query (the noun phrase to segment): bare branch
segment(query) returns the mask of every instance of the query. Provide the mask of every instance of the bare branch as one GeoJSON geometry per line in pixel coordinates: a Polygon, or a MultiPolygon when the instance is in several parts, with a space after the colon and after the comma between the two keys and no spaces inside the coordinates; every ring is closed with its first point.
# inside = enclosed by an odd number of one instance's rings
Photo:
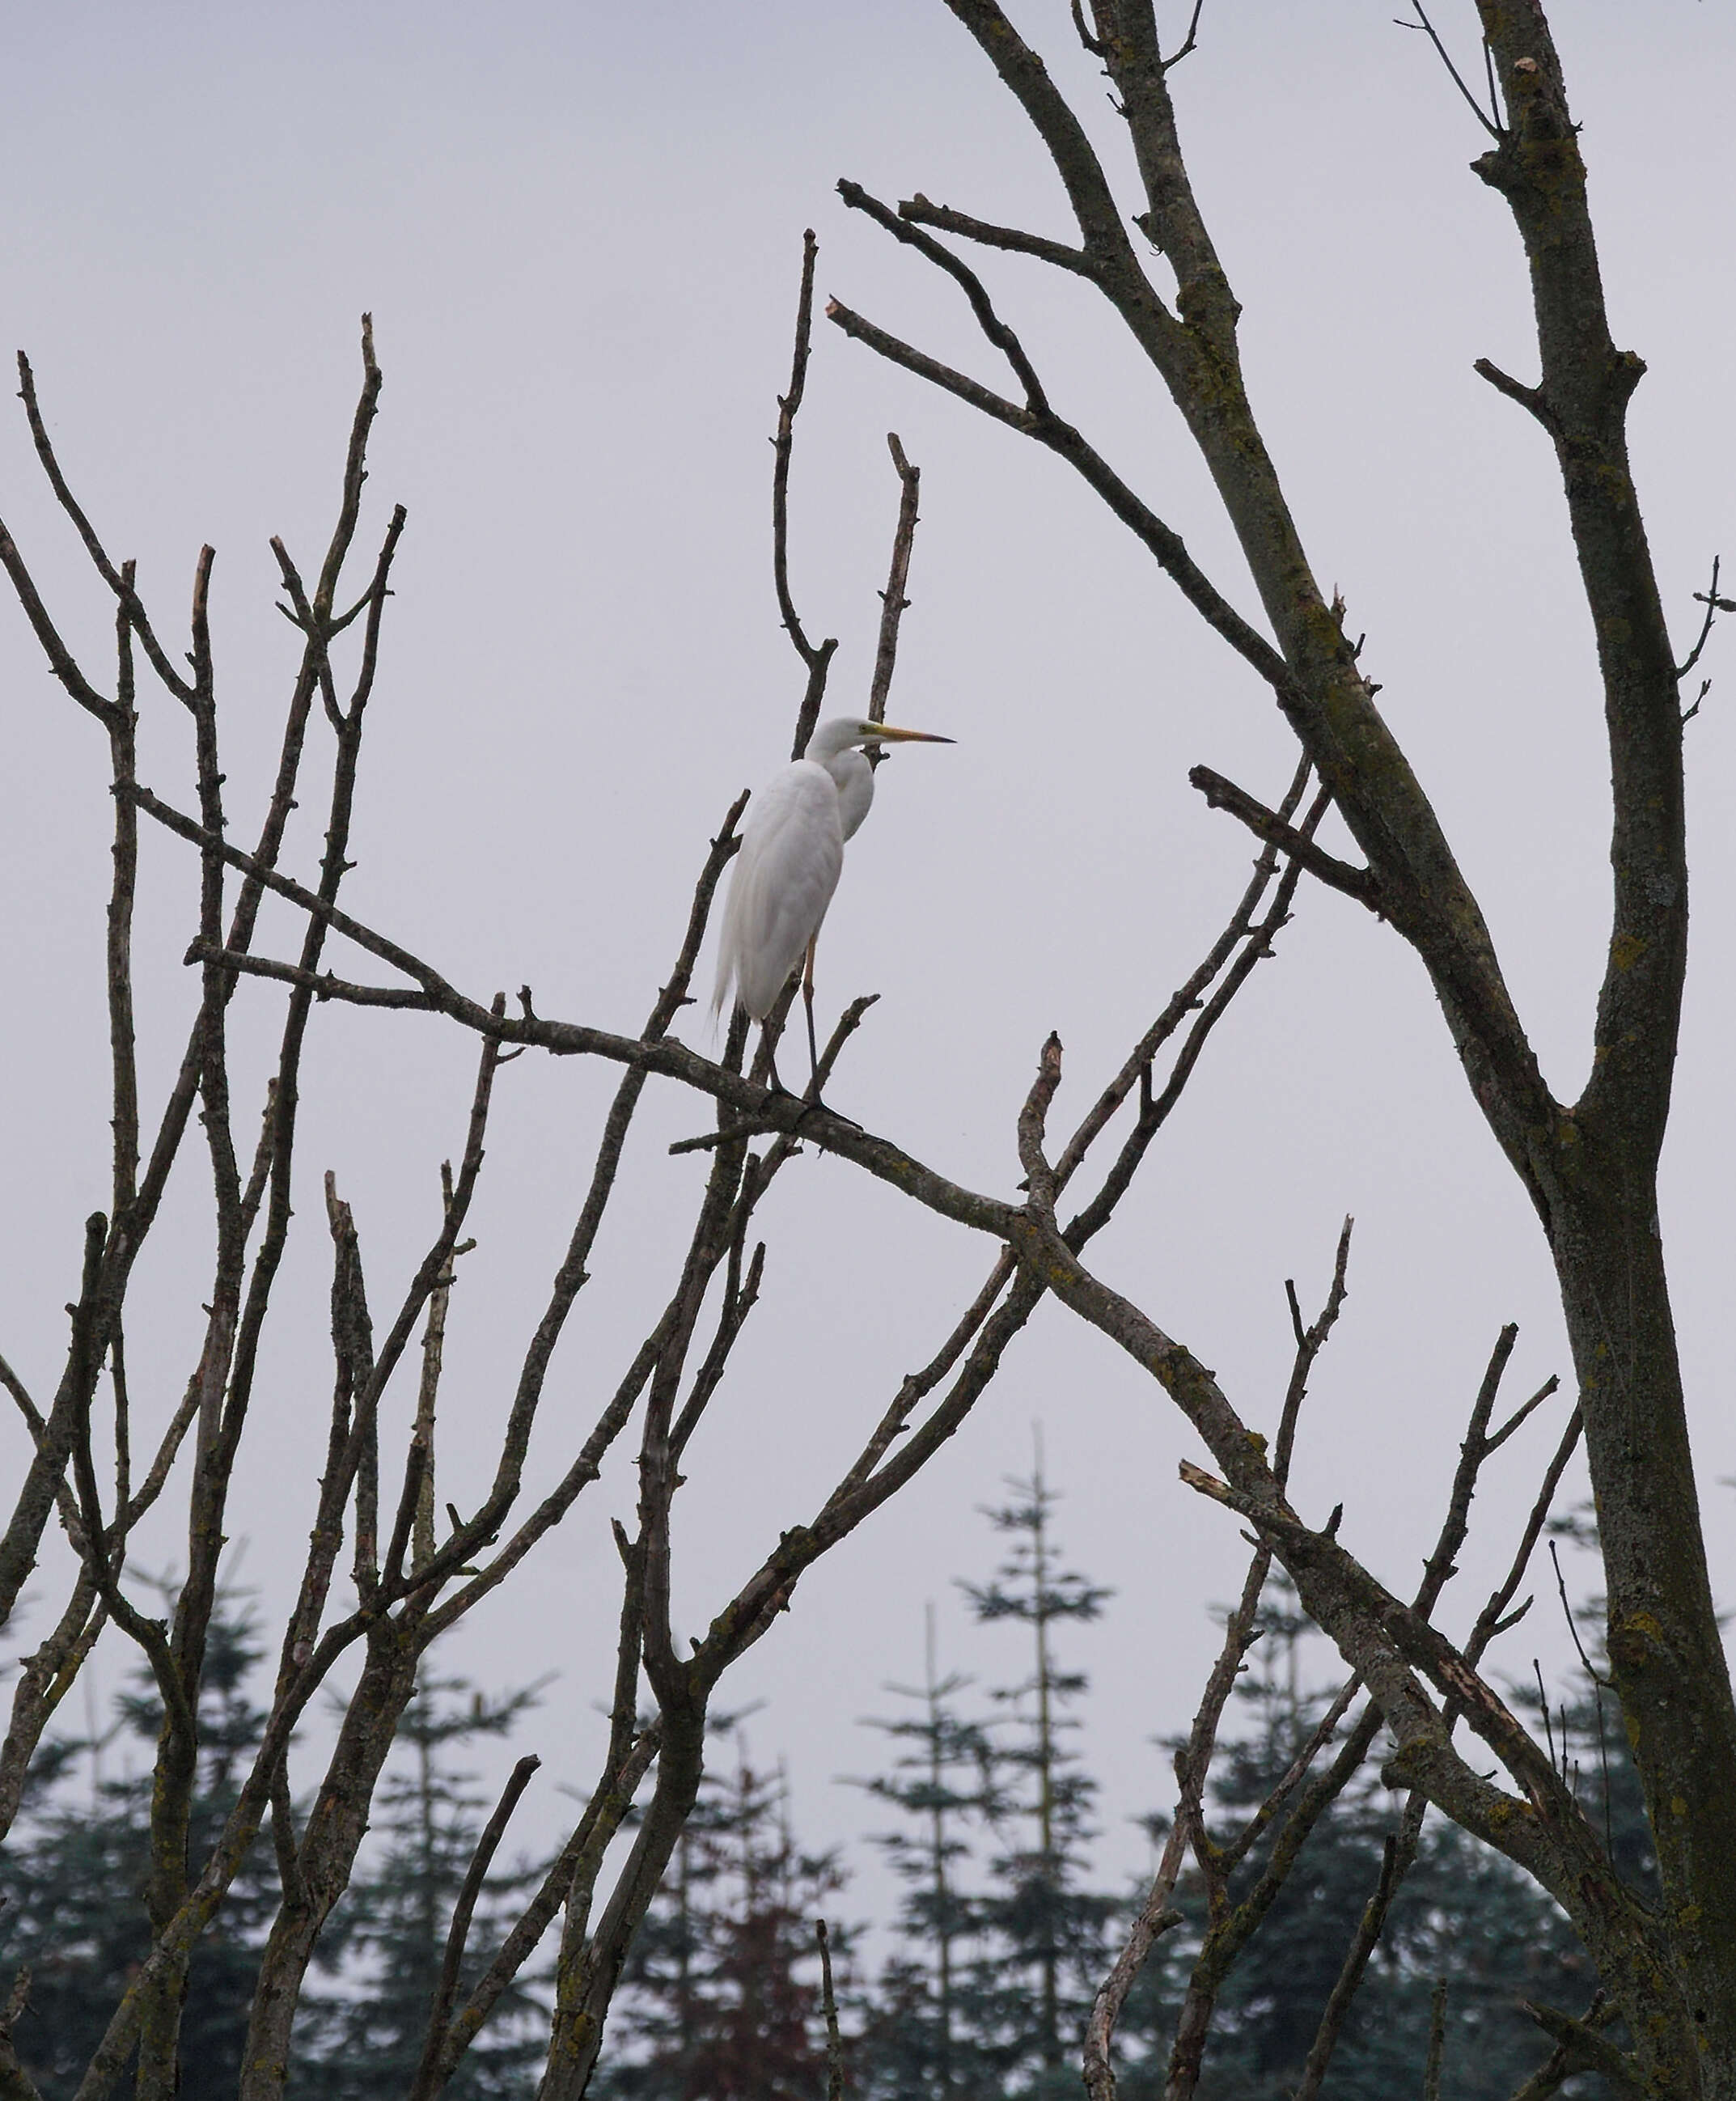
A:
{"type": "Polygon", "coordinates": [[[1429,2037],[1424,2081],[1424,2101],[1440,2101],[1441,2080],[1445,2053],[1446,2014],[1448,1981],[1445,1975],[1437,1979],[1432,1996],[1429,2037]]]}
{"type": "MultiPolygon", "coordinates": [[[[1460,95],[1490,137],[1500,144],[1506,135],[1500,122],[1498,108],[1493,116],[1486,112],[1461,76],[1419,0],[1411,0],[1418,20],[1413,23],[1397,20],[1396,26],[1425,31],[1460,95]]],[[[1488,51],[1486,38],[1482,45],[1486,60],[1488,51]]]]}
{"type": "Polygon", "coordinates": [[[1583,2021],[1534,2002],[1522,2001],[1525,2012],[1570,2055],[1575,2069],[1584,2068],[1598,2072],[1620,2092],[1644,2094],[1647,2084],[1634,2057],[1619,2049],[1599,2032],[1590,2015],[1583,2021]]]}
{"type": "Polygon", "coordinates": [[[1235,784],[1204,765],[1190,769],[1189,781],[1205,796],[1208,807],[1226,809],[1261,838],[1293,856],[1310,874],[1380,915],[1384,909],[1380,885],[1372,869],[1351,867],[1318,847],[1235,784]]]}
{"type": "Polygon", "coordinates": [[[426,2043],[410,2091],[409,2101],[421,2101],[439,2091],[435,2075],[447,2036],[475,1908],[507,1823],[541,1761],[533,1755],[518,1760],[474,1851],[451,1919],[428,2024],[426,2043]]]}
{"type": "MultiPolygon", "coordinates": [[[[896,213],[858,184],[846,179],[837,184],[838,193],[850,208],[859,210],[903,243],[912,247],[954,279],[964,292],[983,334],[1007,360],[1024,391],[1026,415],[1034,418],[1048,414],[1049,407],[1040,380],[1015,333],[998,316],[979,277],[951,250],[921,230],[915,214],[896,213]]],[[[842,325],[846,311],[833,301],[827,305],[827,316],[842,325]]],[[[858,334],[859,330],[846,326],[846,333],[858,334]]]]}
{"type": "Polygon", "coordinates": [[[1720,613],[1736,611],[1736,602],[1720,596],[1719,589],[1721,558],[1714,556],[1707,591],[1693,594],[1695,600],[1703,604],[1706,608],[1696,639],[1683,662],[1676,668],[1674,675],[1678,684],[1685,679],[1698,664],[1720,613]]]}
{"type": "MultiPolygon", "coordinates": [[[[1296,2090],[1295,2101],[1315,2101],[1341,2028],[1385,1926],[1388,1909],[1402,1874],[1401,1859],[1409,1838],[1409,1851],[1414,1853],[1415,1838],[1408,1811],[1403,1835],[1388,1834],[1383,1842],[1382,1864],[1376,1886],[1364,1907],[1351,1943],[1324,2009],[1296,2090]]],[[[1421,1819],[1419,1813],[1414,1820],[1419,1829],[1421,1819]]]]}
{"type": "Polygon", "coordinates": [[[912,223],[948,232],[1009,252],[1026,254],[1086,276],[1095,276],[1097,267],[1094,259],[1085,250],[1015,228],[987,222],[945,206],[934,205],[920,192],[898,205],[898,216],[912,223]]]}
{"type": "Polygon", "coordinates": [[[799,710],[792,759],[801,758],[816,723],[837,640],[829,636],[816,646],[810,643],[797,612],[788,583],[788,488],[795,418],[802,404],[811,347],[813,293],[818,244],[813,230],[805,231],[791,374],[787,392],[779,397],[777,427],[774,440],[772,498],[774,584],[781,621],[807,672],[807,686],[799,710]]]}
{"type": "Polygon", "coordinates": [[[1542,388],[1527,386],[1507,374],[1486,357],[1475,360],[1473,369],[1500,393],[1526,409],[1552,436],[1558,433],[1558,422],[1542,388]]]}
{"type": "Polygon", "coordinates": [[[132,564],[123,564],[118,569],[108,557],[91,521],[73,496],[62,471],[38,404],[33,374],[28,358],[21,350],[17,359],[20,391],[38,454],[57,501],[73,523],[97,572],[117,597],[123,618],[137,635],[156,675],[171,693],[184,701],[190,701],[192,691],[157,639],[134,586],[132,564]]]}
{"type": "MultiPolygon", "coordinates": [[[[436,2093],[484,2024],[501,1995],[535,1949],[563,1903],[581,1911],[585,1907],[603,1849],[620,1828],[660,1747],[660,1732],[655,1727],[637,1738],[625,1763],[606,1774],[565,1847],[549,1870],[536,1897],[521,1916],[462,2009],[449,2024],[428,2094],[436,2093]]],[[[410,2101],[425,2101],[419,2092],[410,2101]]]]}
{"type": "Polygon", "coordinates": [[[13,2029],[27,2009],[33,1975],[28,1966],[19,1969],[0,2013],[0,2094],[7,2101],[42,2101],[41,2092],[15,2053],[13,2029]]]}
{"type": "Polygon", "coordinates": [[[868,714],[871,721],[884,722],[893,675],[902,615],[910,604],[905,595],[917,516],[920,470],[908,461],[897,435],[889,432],[887,443],[901,485],[899,514],[895,530],[887,586],[882,595],[882,608],[868,714]]]}
{"type": "Polygon", "coordinates": [[[822,1974],[822,2009],[825,2026],[828,2101],[842,2101],[845,2090],[843,2048],[834,1988],[828,1931],[824,1918],[815,1920],[815,1932],[820,1955],[822,1974]]]}

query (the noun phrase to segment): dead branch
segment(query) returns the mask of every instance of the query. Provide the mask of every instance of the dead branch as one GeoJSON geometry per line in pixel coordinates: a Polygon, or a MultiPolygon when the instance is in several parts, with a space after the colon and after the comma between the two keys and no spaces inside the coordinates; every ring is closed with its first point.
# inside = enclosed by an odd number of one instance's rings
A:
{"type": "Polygon", "coordinates": [[[869,720],[883,723],[893,675],[902,616],[911,603],[905,595],[917,516],[920,469],[908,462],[896,433],[888,433],[887,444],[901,486],[899,511],[894,538],[887,586],[882,595],[882,608],[868,714],[869,720]]]}
{"type": "Polygon", "coordinates": [[[796,417],[802,400],[811,351],[813,293],[818,244],[813,230],[805,231],[791,374],[787,392],[779,397],[772,488],[773,578],[781,621],[805,667],[808,683],[798,713],[792,759],[801,758],[819,714],[831,661],[838,644],[829,636],[816,645],[810,643],[796,609],[788,583],[788,487],[796,417]]]}

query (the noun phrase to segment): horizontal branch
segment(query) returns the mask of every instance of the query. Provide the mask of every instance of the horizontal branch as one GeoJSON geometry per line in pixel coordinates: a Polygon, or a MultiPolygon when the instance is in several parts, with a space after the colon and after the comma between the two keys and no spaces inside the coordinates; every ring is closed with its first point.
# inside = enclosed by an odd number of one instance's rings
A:
{"type": "MultiPolygon", "coordinates": [[[[560,1055],[591,1055],[670,1077],[742,1112],[759,1128],[786,1134],[845,1157],[944,1216],[1002,1240],[1008,1237],[1018,1208],[954,1183],[892,1144],[821,1106],[757,1083],[670,1039],[650,1041],[537,1015],[523,994],[518,1016],[498,1013],[461,992],[419,958],[202,827],[142,787],[126,790],[141,807],[173,832],[196,844],[215,846],[224,860],[414,980],[423,996],[421,1004],[501,1043],[528,1045],[560,1055]]],[[[354,987],[320,973],[316,984],[329,997],[359,1004],[382,1004],[380,987],[354,987]]],[[[221,951],[226,967],[256,972],[263,959],[221,951]]],[[[280,976],[294,967],[280,964],[266,974],[280,976]]]]}

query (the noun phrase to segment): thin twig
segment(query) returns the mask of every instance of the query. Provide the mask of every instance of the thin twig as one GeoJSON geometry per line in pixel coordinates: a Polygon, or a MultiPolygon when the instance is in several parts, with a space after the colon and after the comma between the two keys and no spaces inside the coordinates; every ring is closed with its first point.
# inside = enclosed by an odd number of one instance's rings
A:
{"type": "Polygon", "coordinates": [[[1392,1898],[1401,1876],[1402,1835],[1388,1833],[1383,1842],[1382,1863],[1376,1887],[1367,1901],[1317,2028],[1295,2095],[1295,2101],[1316,2101],[1341,2029],[1384,1927],[1392,1898]]]}
{"type": "Polygon", "coordinates": [[[1699,661],[1719,613],[1736,611],[1736,602],[1720,596],[1719,590],[1721,559],[1715,556],[1712,562],[1711,577],[1707,591],[1692,595],[1706,608],[1697,639],[1682,664],[1675,669],[1674,676],[1678,684],[1686,679],[1699,661]]]}
{"type": "Polygon", "coordinates": [[[602,1834],[612,1838],[624,1820],[660,1746],[660,1732],[655,1725],[635,1740],[624,1763],[610,1768],[594,1790],[577,1825],[462,2009],[448,2024],[431,2092],[437,2092],[485,2024],[495,2004],[535,1949],[561,1904],[572,1900],[575,1884],[602,1834]]]}
{"type": "Polygon", "coordinates": [[[1176,51],[1163,60],[1164,72],[1177,64],[1196,48],[1198,31],[1205,0],[1195,0],[1185,39],[1176,51]]]}
{"type": "Polygon", "coordinates": [[[439,2063],[449,2028],[451,2011],[458,1987],[465,1951],[476,1904],[498,1846],[514,1811],[541,1761],[531,1754],[517,1760],[500,1798],[476,1845],[453,1910],[444,1947],[440,1971],[429,2015],[424,2047],[408,2101],[426,2101],[439,2090],[439,2063]]]}
{"type": "Polygon", "coordinates": [[[17,357],[20,390],[38,454],[56,498],[72,522],[100,577],[115,595],[123,614],[139,639],[156,675],[171,693],[184,701],[191,699],[192,689],[157,640],[135,591],[130,564],[123,564],[118,569],[108,557],[89,518],[74,497],[61,469],[38,404],[33,374],[28,358],[21,350],[17,357]]]}
{"type": "MultiPolygon", "coordinates": [[[[1046,415],[1050,409],[1042,383],[1015,333],[998,315],[980,279],[960,258],[921,229],[912,219],[893,211],[855,183],[845,179],[837,184],[838,193],[848,207],[861,211],[900,241],[912,246],[952,278],[963,291],[982,332],[1007,360],[1023,391],[1026,407],[1021,421],[1046,415]]],[[[846,324],[856,319],[833,300],[828,305],[827,316],[846,327],[846,333],[858,332],[846,324]]]]}
{"type": "Polygon", "coordinates": [[[27,2008],[33,1975],[27,1965],[18,1971],[3,2006],[0,2007],[0,2094],[7,2101],[42,2101],[40,2090],[17,2055],[13,2040],[13,2030],[27,2008]]]}
{"type": "MultiPolygon", "coordinates": [[[[1415,23],[1396,18],[1394,25],[1413,29],[1420,28],[1425,32],[1459,91],[1486,131],[1498,145],[1504,142],[1507,135],[1500,124],[1498,108],[1493,119],[1481,105],[1464,80],[1427,15],[1420,0],[1411,0],[1418,19],[1415,23]]],[[[1485,39],[1486,55],[1488,48],[1485,39]]]]}
{"type": "Polygon", "coordinates": [[[1313,1365],[1327,1341],[1341,1311],[1347,1291],[1347,1264],[1354,1220],[1348,1216],[1344,1220],[1336,1252],[1333,1273],[1327,1301],[1315,1322],[1303,1329],[1293,1281],[1286,1280],[1286,1291],[1297,1347],[1274,1446],[1273,1472],[1280,1486],[1287,1484],[1299,1412],[1313,1365]]]}
{"type": "Polygon", "coordinates": [[[1379,914],[1384,909],[1378,882],[1370,869],[1355,868],[1323,851],[1234,783],[1204,765],[1190,769],[1189,782],[1205,796],[1208,807],[1226,809],[1257,835],[1297,860],[1312,875],[1379,914]]]}
{"type": "Polygon", "coordinates": [[[1601,1771],[1606,1851],[1614,1859],[1612,1789],[1603,1694],[1612,1688],[1608,1679],[1595,1669],[1584,1646],[1569,1599],[1555,1541],[1552,1540],[1548,1546],[1563,1613],[1579,1658],[1592,1685],[1601,1771]]]}
{"type": "Polygon", "coordinates": [[[898,206],[898,216],[909,223],[956,236],[1009,252],[1027,255],[1078,274],[1095,277],[1098,261],[1087,250],[936,205],[919,192],[898,206]]]}

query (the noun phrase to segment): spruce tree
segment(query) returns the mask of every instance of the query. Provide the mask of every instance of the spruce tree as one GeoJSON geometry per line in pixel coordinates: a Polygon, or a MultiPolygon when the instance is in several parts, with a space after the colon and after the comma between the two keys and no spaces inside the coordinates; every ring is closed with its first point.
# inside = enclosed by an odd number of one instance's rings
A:
{"type": "MultiPolygon", "coordinates": [[[[100,1762],[110,1744],[154,1745],[161,1724],[161,1701],[143,1665],[116,1698],[116,1727],[93,1740],[58,1741],[35,1763],[20,1826],[0,1861],[0,1970],[8,1979],[24,1965],[33,1971],[29,2006],[15,2032],[19,2051],[49,2101],[73,2091],[134,1970],[150,1951],[143,1908],[131,1900],[149,1873],[151,1789],[148,1754],[116,1776],[104,1775],[100,1762]]],[[[187,2101],[233,2101],[258,1953],[280,1895],[268,1839],[256,1845],[192,1957],[182,2030],[182,2094],[187,2101]]],[[[198,1706],[199,1755],[188,1842],[191,1858],[202,1858],[228,1816],[265,1720],[248,1693],[261,1653],[250,1612],[227,1595],[219,1599],[210,1623],[198,1706]]]]}
{"type": "MultiPolygon", "coordinates": [[[[631,1951],[604,2053],[589,2090],[597,2101],[824,2101],[827,2081],[814,1924],[845,1881],[835,1854],[809,1855],[797,1845],[789,1825],[787,1780],[756,1771],[738,1734],[734,1773],[708,1773],[665,1881],[631,1951]]],[[[834,1954],[848,1955],[849,1935],[833,1928],[834,1954]]]]}
{"type": "Polygon", "coordinates": [[[992,1885],[980,1903],[987,1940],[976,1972],[983,2006],[994,2008],[987,2036],[1008,2091],[1071,2096],[1078,2087],[1078,2041],[1105,1963],[1104,1928],[1115,1902],[1085,1887],[1091,1805],[1098,1788],[1068,1742],[1080,1724],[1071,1710],[1088,1689],[1085,1674],[1062,1668],[1054,1647],[1057,1626],[1096,1620],[1111,1592],[1064,1565],[1050,1524],[1059,1496],[1045,1480],[1040,1436],[1030,1478],[1010,1481],[1014,1500],[984,1513],[1012,1546],[988,1584],[962,1586],[980,1624],[1011,1619],[1029,1629],[1032,1666],[1028,1677],[992,1695],[1005,1712],[996,1752],[1005,1789],[996,1795],[992,1829],[1002,1848],[991,1863],[992,1885]]]}
{"type": "Polygon", "coordinates": [[[864,2028],[855,2058],[859,2093],[899,2101],[974,2101],[990,2092],[991,2065],[979,2039],[984,2026],[967,1957],[983,1930],[980,1902],[961,1884],[961,1870],[973,1852],[967,1830],[999,1811],[994,1748],[983,1723],[962,1717],[953,1702],[971,1680],[961,1674],[938,1674],[932,1606],[926,1612],[924,1682],[919,1688],[893,1684],[886,1688],[918,1704],[916,1714],[870,1723],[902,1747],[890,1771],[865,1783],[870,1794],[903,1811],[914,1828],[875,1835],[905,1886],[897,1920],[902,1944],[882,1970],[873,2013],[864,2028]]]}
{"type": "MultiPolygon", "coordinates": [[[[1447,1983],[1442,2101],[1506,2101],[1548,2054],[1549,2044],[1520,2006],[1526,1998],[1580,2015],[1592,1996],[1588,1965],[1562,1913],[1509,1864],[1441,1819],[1429,1817],[1332,2055],[1325,2088],[1334,2101],[1376,2101],[1421,2090],[1435,1983],[1447,1983]]],[[[1220,1992],[1199,2086],[1200,2101],[1286,2101],[1294,2091],[1357,1923],[1380,1873],[1384,1837],[1396,1828],[1405,1799],[1381,1785],[1376,1755],[1315,1825],[1261,1929],[1244,1949],[1220,1992]]],[[[1261,1638],[1237,1687],[1234,1727],[1222,1735],[1208,1785],[1207,1827],[1220,1842],[1239,1829],[1290,1766],[1324,1714],[1331,1694],[1301,1686],[1307,1625],[1282,1574],[1274,1576],[1261,1610],[1261,1638]]],[[[1158,1943],[1120,2024],[1120,2101],[1155,2101],[1164,2094],[1171,2040],[1205,1920],[1197,1878],[1185,1878],[1176,1895],[1187,1922],[1158,1943]]],[[[1280,1817],[1230,1881],[1230,1902],[1239,1903],[1266,1866],[1283,1825],[1280,1817]]],[[[1562,2090],[1570,2094],[1597,2092],[1595,2081],[1562,2090]]]]}

